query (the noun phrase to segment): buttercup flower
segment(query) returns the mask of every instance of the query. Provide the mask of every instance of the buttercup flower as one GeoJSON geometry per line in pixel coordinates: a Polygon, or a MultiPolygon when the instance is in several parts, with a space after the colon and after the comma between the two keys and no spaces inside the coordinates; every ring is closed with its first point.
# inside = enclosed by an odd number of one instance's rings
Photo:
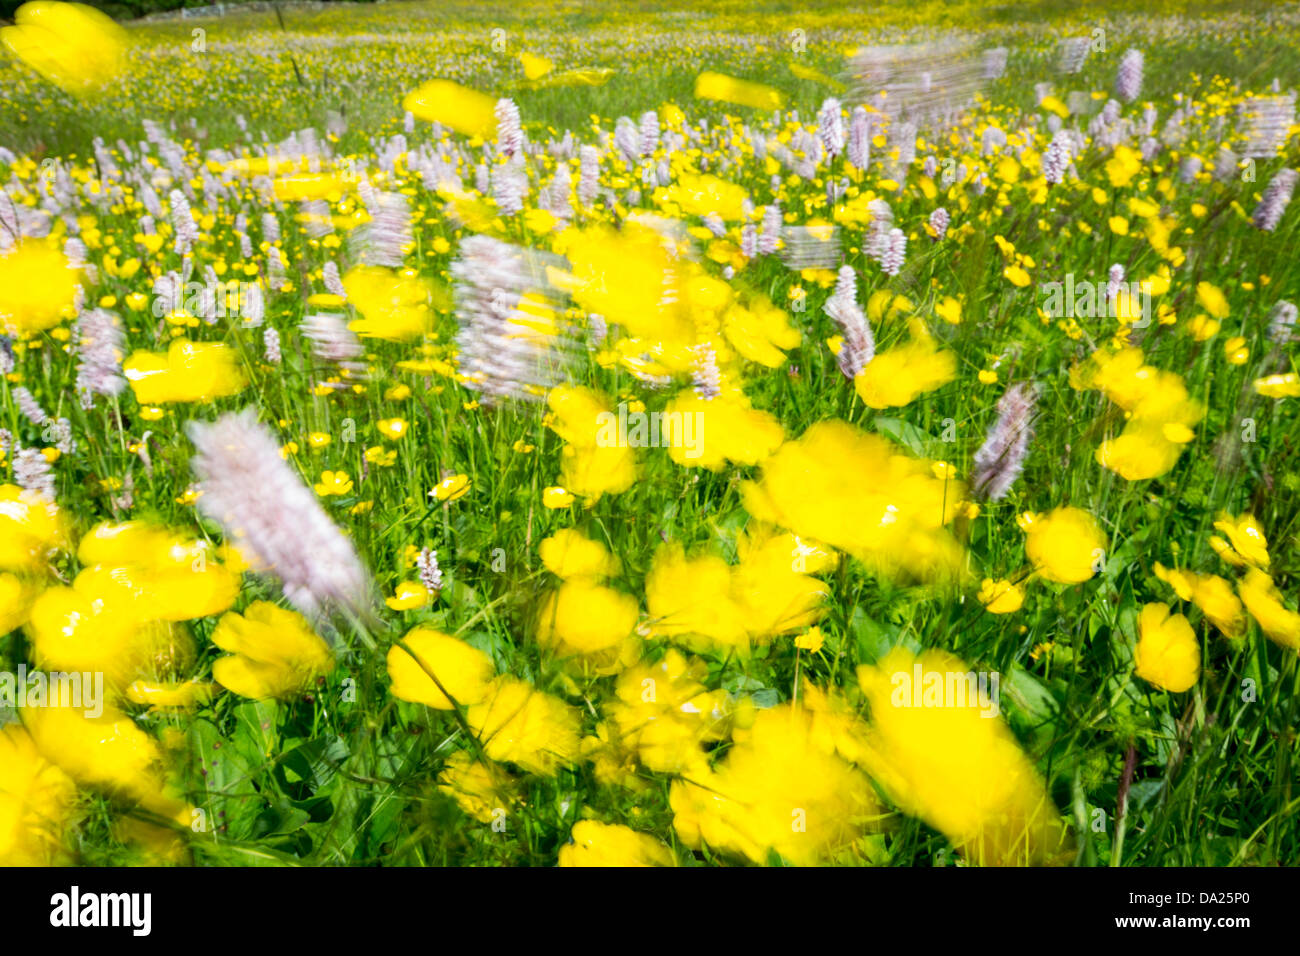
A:
{"type": "Polygon", "coordinates": [[[253,602],[242,614],[229,613],[222,617],[212,634],[212,643],[231,654],[216,661],[213,666],[213,676],[218,683],[240,696],[252,699],[275,698],[290,698],[314,685],[316,679],[332,672],[335,664],[333,651],[302,616],[265,601],[253,602]]]}
{"type": "Polygon", "coordinates": [[[1178,614],[1170,615],[1168,605],[1157,603],[1144,605],[1139,618],[1139,639],[1135,653],[1135,670],[1138,676],[1159,687],[1174,692],[1184,692],[1196,683],[1200,671],[1200,650],[1198,641],[1186,618],[1178,614]]]}
{"type": "Polygon", "coordinates": [[[1025,516],[1022,526],[1026,532],[1026,552],[1039,575],[1048,580],[1067,584],[1085,582],[1095,574],[1104,555],[1106,540],[1092,515],[1081,509],[1070,507],[1060,507],[1045,515],[1025,516]]]}

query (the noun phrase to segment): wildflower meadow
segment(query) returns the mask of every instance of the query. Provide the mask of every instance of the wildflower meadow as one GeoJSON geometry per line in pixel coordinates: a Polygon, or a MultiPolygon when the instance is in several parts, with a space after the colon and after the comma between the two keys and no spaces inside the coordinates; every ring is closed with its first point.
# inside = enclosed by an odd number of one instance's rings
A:
{"type": "Polygon", "coordinates": [[[1285,866],[1300,862],[1300,461],[1298,315],[1300,5],[1258,2],[761,2],[238,4],[165,12],[33,0],[0,29],[0,857],[7,866],[1285,866]]]}

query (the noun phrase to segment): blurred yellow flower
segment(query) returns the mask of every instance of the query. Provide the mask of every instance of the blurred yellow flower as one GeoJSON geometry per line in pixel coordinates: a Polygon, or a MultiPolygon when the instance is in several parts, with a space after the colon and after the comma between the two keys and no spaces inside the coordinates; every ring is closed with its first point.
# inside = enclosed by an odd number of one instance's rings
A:
{"type": "Polygon", "coordinates": [[[1022,607],[1025,595],[1022,587],[1007,580],[996,580],[984,578],[977,598],[989,613],[996,614],[1014,613],[1022,607]]]}
{"type": "Polygon", "coordinates": [[[684,844],[696,850],[704,845],[766,865],[774,857],[793,865],[810,866],[854,856],[853,843],[881,813],[869,779],[843,759],[817,732],[813,712],[787,703],[758,712],[750,729],[735,731],[733,746],[714,770],[703,767],[672,783],[669,801],[674,814],[673,825],[684,844]]]}
{"type": "Polygon", "coordinates": [[[27,65],[64,90],[76,94],[85,93],[115,79],[123,66],[127,44],[127,33],[105,13],[84,4],[39,0],[21,5],[14,15],[15,25],[0,29],[0,39],[9,50],[27,65]]]}
{"type": "Polygon", "coordinates": [[[178,402],[204,402],[238,393],[248,382],[238,363],[238,353],[221,343],[194,343],[184,339],[172,341],[166,354],[137,350],[123,364],[123,371],[139,403],[151,405],[178,402]]]}
{"type": "Polygon", "coordinates": [[[1214,536],[1210,542],[1217,554],[1229,564],[1236,566],[1254,565],[1266,569],[1270,563],[1267,540],[1256,518],[1251,513],[1234,517],[1226,513],[1220,513],[1214,524],[1215,529],[1227,535],[1227,542],[1214,536]]]}
{"type": "Polygon", "coordinates": [[[560,848],[558,863],[559,867],[629,867],[674,866],[675,860],[669,848],[649,834],[639,833],[626,826],[606,824],[591,820],[583,820],[573,826],[570,842],[560,848]]]}
{"type": "Polygon", "coordinates": [[[565,581],[558,590],[549,594],[541,605],[537,623],[539,644],[563,656],[574,654],[599,654],[622,645],[633,631],[638,617],[637,602],[631,597],[582,577],[574,577],[565,581]]]}
{"type": "Polygon", "coordinates": [[[406,434],[409,429],[408,423],[402,418],[381,419],[376,426],[378,430],[382,435],[390,440],[396,441],[406,434]]]}
{"type": "Polygon", "coordinates": [[[66,520],[56,503],[35,491],[25,490],[12,484],[0,484],[0,570],[24,573],[42,571],[53,552],[68,547],[68,532],[66,520]]]}
{"type": "MultiPolygon", "coordinates": [[[[16,243],[0,255],[0,332],[19,335],[46,330],[56,325],[66,316],[72,315],[75,308],[78,283],[77,271],[56,245],[46,240],[24,239],[16,243]]],[[[4,28],[1,33],[14,28],[4,28]]]]}
{"type": "Polygon", "coordinates": [[[855,376],[854,384],[858,395],[868,407],[878,409],[900,407],[954,379],[956,375],[956,359],[953,352],[936,348],[932,339],[920,324],[913,322],[910,342],[880,352],[855,376]]]}
{"type": "Polygon", "coordinates": [[[535,80],[552,71],[554,63],[548,58],[534,55],[527,52],[520,52],[519,58],[524,70],[525,77],[530,80],[535,80]]]}
{"type": "Polygon", "coordinates": [[[819,627],[813,626],[809,630],[795,638],[794,643],[796,648],[808,651],[815,654],[820,651],[824,645],[824,635],[819,627]]]}
{"type": "MultiPolygon", "coordinates": [[[[917,656],[897,646],[876,664],[858,668],[859,683],[870,705],[870,728],[863,740],[862,764],[901,809],[940,830],[970,863],[993,866],[1062,864],[1073,856],[1068,832],[1033,764],[1021,751],[1008,727],[977,693],[979,679],[959,658],[934,648],[917,656]]],[[[988,705],[997,703],[991,675],[987,676],[988,705]]]]}
{"type": "Polygon", "coordinates": [[[316,494],[322,497],[347,495],[353,491],[355,485],[346,472],[326,470],[322,472],[320,481],[313,486],[316,494]]]}
{"type": "Polygon", "coordinates": [[[1233,592],[1232,584],[1220,576],[1194,573],[1177,569],[1166,569],[1161,563],[1155,563],[1154,570],[1157,577],[1171,586],[1181,600],[1193,602],[1226,637],[1236,640],[1244,634],[1246,622],[1241,602],[1233,592]]]}
{"type": "Polygon", "coordinates": [[[419,609],[428,605],[430,598],[430,594],[427,588],[418,581],[405,581],[398,584],[395,590],[394,596],[385,599],[386,605],[391,609],[400,611],[419,609]]]}
{"type": "Polygon", "coordinates": [[[1247,570],[1245,578],[1238,583],[1238,591],[1242,601],[1263,632],[1273,641],[1290,650],[1300,650],[1300,615],[1285,606],[1270,576],[1257,568],[1252,567],[1247,570]]]}
{"type": "Polygon", "coordinates": [[[1104,557],[1106,538],[1091,514],[1075,507],[1060,507],[1045,515],[1034,516],[1028,520],[1025,545],[1026,553],[1039,575],[1048,580],[1060,583],[1079,583],[1090,579],[1097,571],[1104,557]]]}
{"type": "Polygon", "coordinates": [[[781,109],[784,99],[779,91],[769,86],[742,80],[711,71],[704,71],[697,78],[694,91],[697,98],[727,102],[763,110],[781,109]]]}
{"type": "Polygon", "coordinates": [[[469,136],[494,139],[497,131],[496,100],[490,96],[443,79],[434,79],[408,93],[403,100],[402,108],[420,119],[441,124],[469,136]]]}
{"type": "Polygon", "coordinates": [[[79,784],[100,790],[120,803],[139,806],[188,828],[192,824],[191,807],[169,792],[163,755],[155,740],[110,703],[99,716],[90,716],[80,708],[65,706],[28,707],[22,710],[22,720],[41,755],[56,765],[79,784]]]}
{"type": "Polygon", "coordinates": [[[1216,286],[1208,282],[1202,281],[1196,286],[1196,300],[1213,318],[1221,320],[1229,315],[1229,307],[1222,291],[1216,286]]]}
{"type": "Polygon", "coordinates": [[[470,486],[469,478],[463,474],[455,474],[445,478],[436,485],[429,495],[439,501],[446,502],[455,501],[467,494],[470,486]]]}
{"type": "Polygon", "coordinates": [[[543,506],[549,509],[562,509],[570,507],[575,502],[575,496],[562,487],[558,486],[550,486],[543,490],[542,497],[543,506]]]}
{"type": "Polygon", "coordinates": [[[482,701],[495,672],[493,662],[485,653],[458,639],[432,629],[417,627],[406,634],[403,640],[406,648],[396,643],[387,653],[387,670],[392,682],[391,693],[400,699],[422,704],[435,709],[451,710],[452,706],[447,694],[463,707],[482,701]]]}
{"type": "Polygon", "coordinates": [[[580,713],[560,699],[538,691],[526,682],[503,674],[492,681],[481,701],[468,709],[467,722],[482,742],[486,753],[491,759],[515,764],[532,773],[553,777],[560,768],[576,763],[580,754],[580,713]]]}
{"type": "Polygon", "coordinates": [[[1300,375],[1293,372],[1272,375],[1257,379],[1253,383],[1256,392],[1266,397],[1275,399],[1293,397],[1300,397],[1300,375]]]}
{"type": "Polygon", "coordinates": [[[860,431],[847,423],[833,420],[813,425],[798,439],[788,441],[762,464],[762,479],[741,484],[744,507],[755,518],[788,529],[804,540],[824,543],[851,554],[878,572],[933,581],[961,575],[963,549],[945,526],[953,520],[965,490],[961,483],[935,478],[929,460],[913,458],[882,437],[860,431]]]}
{"type": "Polygon", "coordinates": [[[562,579],[581,577],[599,579],[610,577],[618,573],[619,563],[601,542],[592,540],[574,529],[560,529],[538,545],[539,555],[547,569],[562,579]]]}
{"type": "Polygon", "coordinates": [[[0,729],[0,867],[20,867],[64,865],[71,863],[70,840],[80,813],[75,782],[61,769],[41,755],[27,730],[21,724],[11,724],[0,729]]]}
{"type": "Polygon", "coordinates": [[[1143,607],[1139,617],[1139,639],[1135,652],[1135,673],[1143,679],[1164,689],[1177,693],[1185,691],[1195,684],[1200,672],[1200,648],[1196,636],[1186,618],[1179,614],[1171,615],[1168,605],[1161,603],[1148,603],[1143,607]]]}
{"type": "Polygon", "coordinates": [[[223,616],[210,637],[214,645],[230,653],[214,662],[212,672],[215,680],[233,693],[251,699],[278,698],[289,699],[313,686],[317,679],[333,672],[335,663],[333,651],[301,615],[265,601],[255,601],[241,614],[231,612],[223,616]]]}

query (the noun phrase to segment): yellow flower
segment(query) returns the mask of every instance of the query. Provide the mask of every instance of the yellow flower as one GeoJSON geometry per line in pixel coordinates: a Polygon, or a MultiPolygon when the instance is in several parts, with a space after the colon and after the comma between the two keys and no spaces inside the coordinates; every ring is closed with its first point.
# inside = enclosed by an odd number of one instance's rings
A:
{"type": "Polygon", "coordinates": [[[1147,603],[1139,615],[1139,639],[1135,652],[1135,671],[1138,676],[1159,687],[1177,693],[1184,692],[1195,684],[1200,672],[1200,647],[1192,628],[1186,618],[1179,614],[1171,615],[1168,605],[1161,603],[1147,603]]]}
{"type": "Polygon", "coordinates": [[[738,563],[731,568],[731,595],[753,640],[761,644],[774,635],[794,632],[810,626],[821,618],[828,589],[822,581],[811,575],[838,566],[838,558],[826,549],[802,541],[794,535],[752,522],[737,541],[738,563]]]}
{"type": "Polygon", "coordinates": [[[136,350],[123,365],[124,375],[130,384],[139,403],[151,405],[179,402],[207,402],[217,398],[236,394],[246,386],[247,380],[238,363],[237,352],[219,343],[194,343],[178,338],[171,343],[166,354],[136,350]]]}
{"type": "Polygon", "coordinates": [[[1130,481],[1143,480],[1165,474],[1174,466],[1184,446],[1195,437],[1191,427],[1204,417],[1204,406],[1191,398],[1181,377],[1144,364],[1141,349],[1128,347],[1115,352],[1099,349],[1084,363],[1071,371],[1071,386],[1077,388],[1100,388],[1129,414],[1124,430],[1118,437],[1105,441],[1095,452],[1099,463],[1130,481]]]}
{"type": "Polygon", "coordinates": [[[217,688],[214,684],[194,680],[168,683],[144,680],[136,680],[126,688],[125,695],[133,703],[150,706],[152,710],[170,710],[191,711],[198,707],[211,701],[217,688]]]}
{"type": "Polygon", "coordinates": [[[544,209],[534,208],[527,208],[523,214],[525,226],[530,232],[539,235],[545,235],[553,231],[560,220],[550,212],[544,209]]]}
{"type": "Polygon", "coordinates": [[[659,773],[690,774],[706,767],[705,745],[724,739],[730,730],[729,698],[725,691],[708,691],[703,682],[708,676],[708,665],[700,659],[688,658],[672,647],[658,663],[629,666],[617,679],[614,698],[605,707],[611,722],[598,732],[604,744],[593,743],[610,758],[611,737],[619,743],[616,749],[632,758],[633,770],[637,759],[645,767],[659,773]]]}
{"type": "Polygon", "coordinates": [[[468,752],[462,750],[455,753],[449,758],[438,777],[439,791],[454,799],[464,812],[483,823],[493,823],[501,819],[518,799],[507,791],[508,777],[493,765],[485,765],[484,761],[474,759],[468,752]]]}
{"type": "Polygon", "coordinates": [[[575,654],[599,654],[621,647],[632,633],[638,617],[637,602],[629,596],[585,578],[575,577],[565,581],[557,591],[548,595],[540,609],[537,623],[539,644],[563,656],[575,654]]]}
{"type": "Polygon", "coordinates": [[[1226,637],[1233,639],[1239,638],[1244,634],[1246,622],[1241,602],[1233,592],[1231,583],[1219,576],[1198,574],[1177,569],[1167,569],[1157,562],[1154,567],[1157,577],[1171,586],[1181,600],[1192,601],[1226,637]]]}
{"type": "Polygon", "coordinates": [[[763,110],[781,109],[784,101],[783,95],[777,90],[769,86],[742,80],[714,72],[704,71],[697,78],[694,91],[697,98],[727,102],[763,110]]]}
{"type": "Polygon", "coordinates": [[[960,301],[948,295],[935,305],[935,312],[945,321],[953,325],[961,324],[963,311],[960,301]]]}
{"type": "Polygon", "coordinates": [[[575,496],[562,487],[558,486],[550,486],[543,490],[542,497],[543,506],[549,509],[562,509],[570,507],[575,502],[575,496]]]}
{"type": "Polygon", "coordinates": [[[562,529],[539,543],[539,554],[545,566],[553,573],[563,579],[578,577],[601,579],[618,574],[619,564],[602,543],[590,539],[574,529],[562,529]]]}
{"type": "Polygon", "coordinates": [[[1208,282],[1201,281],[1196,288],[1196,300],[1213,318],[1221,320],[1229,315],[1229,307],[1222,291],[1216,286],[1208,282]]]}
{"type": "Polygon", "coordinates": [[[693,850],[705,845],[762,864],[769,863],[772,855],[793,865],[808,866],[853,856],[853,844],[880,811],[870,780],[835,752],[833,743],[818,733],[817,718],[811,710],[786,704],[758,712],[750,729],[735,731],[735,742],[714,771],[703,767],[672,783],[669,799],[678,836],[693,850]]]}
{"type": "Polygon", "coordinates": [[[15,25],[0,29],[0,40],[24,63],[67,92],[81,95],[112,80],[122,69],[127,43],[127,33],[109,17],[97,9],[80,3],[46,2],[41,0],[23,4],[15,14],[15,25]]]}
{"type": "Polygon", "coordinates": [[[1221,323],[1203,314],[1198,314],[1188,321],[1188,329],[1197,341],[1204,341],[1214,336],[1221,329],[1221,323]]]}
{"type": "Polygon", "coordinates": [[[81,785],[98,789],[122,804],[139,806],[188,828],[192,821],[189,805],[168,793],[163,756],[155,740],[111,704],[97,717],[91,717],[80,708],[61,706],[29,707],[22,710],[22,720],[40,754],[81,785]]]}
{"type": "Polygon", "coordinates": [[[547,424],[568,443],[562,454],[564,487],[571,492],[594,499],[606,493],[618,493],[632,486],[637,474],[634,451],[623,443],[601,442],[601,435],[608,430],[609,419],[602,416],[614,416],[607,399],[599,393],[584,387],[558,386],[550,391],[546,399],[553,414],[547,424]]]}
{"type": "Polygon", "coordinates": [[[663,543],[657,549],[645,585],[650,632],[656,636],[685,641],[689,645],[736,647],[747,645],[748,635],[743,610],[732,598],[731,569],[723,559],[714,555],[686,556],[680,542],[663,543]]]}
{"type": "Polygon", "coordinates": [[[1027,271],[1020,264],[1014,263],[1005,267],[1003,271],[1003,276],[1014,285],[1022,288],[1028,285],[1031,280],[1027,271]]]}
{"type": "Polygon", "coordinates": [[[1062,118],[1067,118],[1070,114],[1068,106],[1056,97],[1050,95],[1043,98],[1039,104],[1040,108],[1054,113],[1062,118]]]}
{"type": "Polygon", "coordinates": [[[349,188],[348,180],[331,173],[296,173],[292,175],[277,177],[273,183],[273,190],[276,198],[283,202],[301,202],[334,198],[336,202],[349,188]]]}
{"type": "Polygon", "coordinates": [[[1253,383],[1256,392],[1266,397],[1277,399],[1291,397],[1300,397],[1300,376],[1293,372],[1273,375],[1257,379],[1253,383]]]}
{"type": "Polygon", "coordinates": [[[188,668],[194,657],[193,639],[176,622],[220,613],[232,605],[239,591],[239,577],[211,557],[206,543],[188,541],[163,530],[134,522],[119,526],[101,525],[85,537],[77,556],[84,566],[71,585],[46,589],[32,604],[28,628],[36,663],[49,670],[102,672],[109,685],[118,691],[137,678],[158,678],[188,668]]]}
{"type": "Polygon", "coordinates": [[[1260,627],[1269,638],[1283,647],[1293,650],[1300,650],[1300,615],[1286,607],[1270,576],[1255,567],[1248,569],[1245,579],[1239,582],[1238,589],[1242,601],[1260,627]]]}
{"type": "Polygon", "coordinates": [[[558,863],[559,867],[631,867],[674,866],[676,862],[669,848],[649,834],[640,833],[625,826],[605,824],[592,820],[583,820],[574,825],[569,843],[560,848],[558,863]]]}
{"type": "Polygon", "coordinates": [[[387,670],[392,682],[391,693],[400,699],[422,704],[435,709],[451,710],[452,706],[447,694],[462,706],[477,704],[482,700],[493,677],[495,669],[492,660],[483,652],[460,640],[435,630],[417,627],[406,634],[403,642],[410,651],[398,644],[390,648],[387,657],[387,670]]]}
{"type": "Polygon", "coordinates": [[[968,861],[983,865],[1036,865],[1066,862],[1072,855],[1067,831],[1042,780],[1001,718],[981,701],[975,676],[959,658],[934,648],[915,657],[905,648],[895,647],[878,664],[859,667],[857,678],[870,706],[871,724],[863,742],[862,764],[901,809],[941,831],[968,861]]]}
{"type": "Polygon", "coordinates": [[[1129,222],[1126,218],[1119,216],[1111,216],[1108,221],[1109,228],[1115,235],[1124,236],[1128,235],[1129,229],[1129,222]]]}
{"type": "Polygon", "coordinates": [[[76,784],[67,774],[40,754],[27,731],[19,723],[0,728],[0,867],[65,865],[72,862],[69,845],[78,814],[76,784]]]}
{"type": "Polygon", "coordinates": [[[703,467],[715,471],[721,471],[728,463],[753,465],[766,458],[779,447],[784,438],[784,431],[779,421],[770,413],[752,408],[742,393],[725,393],[711,399],[702,398],[694,389],[685,389],[670,401],[664,411],[663,441],[668,443],[668,456],[679,465],[703,467]]]}
{"type": "Polygon", "coordinates": [[[1000,580],[985,578],[982,582],[978,598],[989,613],[996,614],[1014,613],[1022,607],[1025,595],[1022,587],[1004,579],[1000,580]]]}
{"type": "Polygon", "coordinates": [[[430,290],[423,280],[413,274],[374,266],[359,266],[348,273],[342,280],[349,301],[364,317],[349,323],[349,329],[364,338],[378,338],[391,341],[407,341],[421,337],[428,328],[431,316],[429,308],[430,290]]]}
{"type": "Polygon", "coordinates": [[[309,446],[314,450],[318,450],[326,447],[332,443],[332,437],[328,432],[310,432],[307,438],[309,446]]]}
{"type": "Polygon", "coordinates": [[[213,631],[211,641],[230,654],[217,660],[213,666],[213,678],[233,693],[251,699],[276,698],[289,699],[313,686],[317,679],[331,673],[335,666],[333,651],[301,615],[264,601],[257,601],[248,606],[242,615],[232,612],[223,616],[213,631]]]}
{"type": "Polygon", "coordinates": [[[452,502],[462,497],[469,491],[470,483],[469,478],[463,474],[455,474],[443,479],[428,495],[442,502],[452,502]]]}
{"type": "Polygon", "coordinates": [[[407,94],[403,101],[403,109],[421,119],[441,124],[472,137],[494,138],[497,130],[497,121],[495,113],[496,100],[489,95],[463,87],[449,80],[436,79],[428,82],[407,94]]]}
{"type": "Polygon", "coordinates": [[[795,638],[794,645],[800,649],[807,650],[811,653],[816,653],[820,651],[824,645],[824,635],[819,627],[815,626],[804,633],[795,638]]]}
{"type": "Polygon", "coordinates": [[[376,426],[379,432],[385,437],[391,440],[395,441],[401,438],[407,432],[409,427],[406,421],[400,418],[393,418],[379,421],[376,426]]]}
{"type": "Polygon", "coordinates": [[[1249,360],[1250,350],[1246,346],[1247,340],[1243,337],[1237,336],[1227,340],[1224,344],[1225,357],[1228,363],[1234,365],[1243,365],[1249,360]]]}
{"type": "Polygon", "coordinates": [[[391,467],[396,463],[397,455],[397,451],[385,449],[381,446],[371,446],[365,450],[363,457],[365,461],[378,467],[391,467]]]}
{"type": "Polygon", "coordinates": [[[72,314],[76,304],[77,272],[57,246],[46,240],[23,239],[0,255],[0,330],[16,336],[46,330],[58,324],[64,316],[72,314]]]}
{"type": "Polygon", "coordinates": [[[1222,559],[1235,566],[1250,564],[1263,568],[1268,568],[1270,560],[1267,548],[1267,540],[1255,517],[1251,514],[1243,514],[1235,518],[1227,513],[1221,513],[1214,524],[1215,529],[1227,534],[1231,547],[1217,538],[1212,538],[1210,542],[1222,559]]]}
{"type": "Polygon", "coordinates": [[[684,172],[676,178],[671,186],[661,188],[655,192],[656,201],[674,204],[682,211],[690,215],[704,217],[714,212],[728,222],[744,218],[744,203],[747,197],[742,187],[710,175],[684,172]]]}
{"type": "Polygon", "coordinates": [[[85,568],[74,581],[74,588],[100,602],[106,602],[121,614],[126,602],[134,603],[136,619],[180,621],[222,613],[235,602],[240,584],[238,573],[218,562],[214,551],[206,541],[191,539],[161,527],[134,521],[119,524],[101,523],[81,539],[77,556],[85,568]]]}
{"type": "Polygon", "coordinates": [[[553,776],[563,767],[575,764],[580,756],[580,715],[577,710],[559,699],[538,691],[528,683],[503,674],[493,681],[481,702],[470,707],[466,717],[470,727],[483,743],[486,754],[493,760],[514,763],[532,773],[553,776]]]}
{"type": "Polygon", "coordinates": [[[723,333],[727,341],[744,358],[770,368],[779,368],[786,360],[785,351],[797,347],[803,339],[798,329],[791,324],[787,313],[764,298],[756,296],[746,305],[732,303],[726,310],[723,320],[723,333]]]}
{"type": "Polygon", "coordinates": [[[536,80],[552,71],[553,63],[550,59],[525,52],[520,52],[519,58],[524,70],[525,77],[530,80],[536,80]]]}
{"type": "Polygon", "coordinates": [[[317,495],[323,497],[347,495],[353,491],[355,485],[346,472],[326,470],[322,472],[320,481],[313,486],[317,495]]]}
{"type": "Polygon", "coordinates": [[[394,596],[386,599],[385,602],[390,609],[401,611],[423,608],[429,603],[430,593],[424,585],[417,581],[404,581],[397,585],[394,596]]]}
{"type": "Polygon", "coordinates": [[[3,484],[0,488],[0,570],[25,573],[42,570],[53,552],[67,547],[68,539],[66,520],[57,505],[37,492],[22,489],[15,485],[3,484]]]}
{"type": "Polygon", "coordinates": [[[935,478],[930,461],[911,457],[885,439],[859,430],[841,421],[827,421],[813,425],[798,439],[788,441],[762,465],[762,479],[740,485],[745,509],[756,519],[785,528],[807,541],[822,542],[852,555],[880,573],[931,580],[960,576],[964,552],[946,527],[954,518],[966,491],[960,482],[935,478]]]}
{"type": "Polygon", "coordinates": [[[1027,554],[1039,575],[1048,580],[1060,583],[1080,583],[1093,577],[1104,554],[1106,539],[1092,515],[1078,508],[1060,507],[1045,516],[1036,516],[1029,524],[1025,545],[1027,554]]]}
{"type": "Polygon", "coordinates": [[[1125,145],[1118,145],[1112,156],[1105,164],[1105,171],[1112,187],[1120,187],[1127,186],[1142,167],[1142,158],[1140,152],[1125,145]]]}
{"type": "Polygon", "coordinates": [[[922,394],[932,391],[956,377],[956,361],[953,352],[937,349],[930,337],[919,323],[912,323],[912,339],[907,343],[879,352],[855,378],[854,383],[858,395],[868,407],[879,409],[904,406],[922,394]]]}
{"type": "Polygon", "coordinates": [[[0,635],[8,634],[26,622],[31,606],[40,588],[14,574],[0,572],[0,635]]]}

